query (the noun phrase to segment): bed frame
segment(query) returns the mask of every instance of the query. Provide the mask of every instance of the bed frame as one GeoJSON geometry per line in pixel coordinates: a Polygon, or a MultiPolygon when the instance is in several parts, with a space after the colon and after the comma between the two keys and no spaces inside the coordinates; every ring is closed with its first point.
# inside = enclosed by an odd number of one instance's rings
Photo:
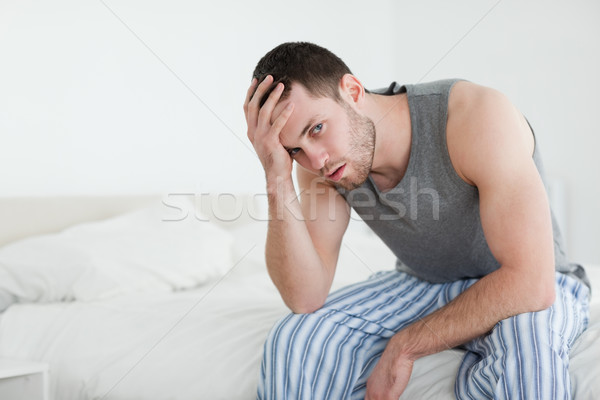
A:
{"type": "Polygon", "coordinates": [[[0,247],[11,242],[34,235],[57,232],[70,226],[85,222],[97,221],[138,209],[142,207],[161,203],[165,210],[165,218],[186,212],[189,217],[192,210],[185,210],[185,204],[194,204],[195,209],[201,211],[209,220],[225,227],[247,223],[249,220],[266,218],[266,198],[265,194],[247,193],[231,194],[227,193],[211,194],[205,193],[199,194],[153,194],[133,196],[61,196],[39,197],[0,197],[0,247]]]}
{"type": "Polygon", "coordinates": [[[160,196],[150,196],[113,196],[91,197],[79,196],[57,197],[10,197],[0,198],[0,246],[32,235],[56,232],[73,225],[84,222],[99,220],[130,211],[158,200],[160,196]]]}

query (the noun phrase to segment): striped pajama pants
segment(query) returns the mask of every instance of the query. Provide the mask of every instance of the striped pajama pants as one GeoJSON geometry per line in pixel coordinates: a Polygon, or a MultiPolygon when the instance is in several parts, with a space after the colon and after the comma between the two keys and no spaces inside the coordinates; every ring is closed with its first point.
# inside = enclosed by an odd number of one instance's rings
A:
{"type": "MultiPolygon", "coordinates": [[[[432,284],[399,271],[384,271],[375,274],[365,281],[341,289],[331,294],[322,308],[310,314],[290,314],[278,321],[271,331],[266,342],[258,387],[258,400],[309,399],[363,399],[366,391],[366,382],[390,339],[395,333],[449,302],[474,283],[474,279],[441,284],[432,284]]],[[[455,394],[458,399],[570,399],[570,381],[568,373],[569,351],[575,340],[587,328],[589,309],[589,289],[575,279],[557,272],[556,277],[556,301],[551,308],[538,312],[521,314],[499,322],[490,333],[463,345],[466,351],[458,371],[455,384],[455,394]]]]}

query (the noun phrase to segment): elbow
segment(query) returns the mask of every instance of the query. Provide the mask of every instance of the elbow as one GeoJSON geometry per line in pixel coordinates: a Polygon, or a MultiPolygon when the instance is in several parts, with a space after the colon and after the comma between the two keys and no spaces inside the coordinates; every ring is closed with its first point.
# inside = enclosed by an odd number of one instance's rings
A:
{"type": "Polygon", "coordinates": [[[321,307],[312,307],[308,306],[302,307],[304,306],[301,306],[297,307],[289,307],[292,313],[297,314],[309,314],[314,312],[318,310],[321,307]]]}
{"type": "Polygon", "coordinates": [[[279,290],[282,298],[287,307],[295,314],[309,314],[314,312],[323,307],[327,299],[329,292],[329,286],[323,285],[319,287],[313,284],[306,284],[293,287],[286,287],[279,290]]]}
{"type": "Polygon", "coordinates": [[[555,302],[556,294],[554,283],[555,282],[551,282],[551,284],[541,284],[538,288],[538,290],[534,291],[535,295],[532,299],[531,311],[542,311],[552,306],[555,302]]]}
{"type": "Polygon", "coordinates": [[[515,304],[517,313],[534,312],[542,311],[547,309],[553,305],[556,297],[555,284],[556,275],[553,262],[540,267],[523,272],[514,275],[513,278],[516,285],[514,294],[515,304]]]}
{"type": "Polygon", "coordinates": [[[284,300],[285,303],[291,311],[295,314],[307,314],[315,312],[319,309],[324,305],[325,299],[304,299],[290,300],[292,299],[284,300]]]}
{"type": "Polygon", "coordinates": [[[540,298],[540,306],[541,310],[539,311],[546,309],[550,307],[554,304],[556,298],[556,294],[554,285],[551,285],[551,286],[547,288],[541,293],[540,298]]]}

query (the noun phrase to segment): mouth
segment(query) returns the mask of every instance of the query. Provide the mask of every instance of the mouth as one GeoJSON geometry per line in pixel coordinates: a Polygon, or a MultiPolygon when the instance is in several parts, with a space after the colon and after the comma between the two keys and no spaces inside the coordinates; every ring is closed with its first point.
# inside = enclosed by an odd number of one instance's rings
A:
{"type": "Polygon", "coordinates": [[[331,173],[332,174],[327,175],[328,178],[336,182],[340,180],[343,175],[343,173],[345,169],[346,164],[344,164],[331,173]]]}

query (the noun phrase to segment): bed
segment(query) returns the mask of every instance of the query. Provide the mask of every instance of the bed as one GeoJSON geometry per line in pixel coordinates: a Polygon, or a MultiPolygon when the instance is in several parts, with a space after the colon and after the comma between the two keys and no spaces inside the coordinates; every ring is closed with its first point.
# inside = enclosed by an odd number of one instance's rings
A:
{"type": "MultiPolygon", "coordinates": [[[[187,195],[90,198],[0,198],[0,315],[0,359],[32,360],[49,363],[50,398],[55,400],[90,399],[254,399],[263,343],[273,323],[288,312],[266,272],[263,253],[267,226],[263,196],[245,194],[213,196],[187,195]]],[[[333,289],[364,279],[376,271],[394,268],[394,257],[364,224],[353,216],[343,243],[333,289]]],[[[594,292],[589,328],[573,348],[570,367],[574,399],[600,399],[600,297],[594,292]]],[[[403,399],[452,399],[453,380],[462,354],[457,350],[449,350],[417,361],[403,399]]],[[[600,266],[587,265],[587,270],[594,287],[600,287],[600,266]]]]}

